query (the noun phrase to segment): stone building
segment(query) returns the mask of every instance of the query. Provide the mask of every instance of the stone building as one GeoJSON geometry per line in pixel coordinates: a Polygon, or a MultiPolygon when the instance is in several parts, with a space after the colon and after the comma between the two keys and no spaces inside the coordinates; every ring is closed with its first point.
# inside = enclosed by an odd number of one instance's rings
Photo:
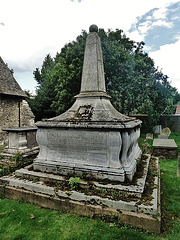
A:
{"type": "Polygon", "coordinates": [[[23,90],[20,87],[13,76],[12,72],[4,62],[0,56],[0,145],[3,145],[5,140],[6,132],[3,131],[3,129],[8,128],[14,128],[30,126],[34,126],[34,116],[28,104],[25,99],[27,98],[27,96],[23,90]]]}

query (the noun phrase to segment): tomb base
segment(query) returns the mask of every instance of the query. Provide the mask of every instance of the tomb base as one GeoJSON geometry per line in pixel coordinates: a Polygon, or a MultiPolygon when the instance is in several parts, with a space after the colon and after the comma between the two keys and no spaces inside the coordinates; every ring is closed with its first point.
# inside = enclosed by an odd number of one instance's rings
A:
{"type": "Polygon", "coordinates": [[[157,158],[150,159],[151,155],[142,161],[144,167],[141,176],[135,174],[135,180],[132,184],[122,183],[117,183],[98,181],[90,181],[80,178],[78,184],[78,189],[73,189],[67,188],[70,180],[69,177],[39,172],[33,170],[32,166],[28,166],[15,172],[14,175],[6,176],[0,178],[1,195],[4,194],[4,196],[13,199],[22,199],[31,203],[37,204],[43,207],[55,209],[61,209],[84,216],[101,217],[111,218],[115,215],[118,216],[122,223],[133,225],[135,227],[139,227],[149,231],[159,233],[161,224],[160,211],[160,178],[158,162],[157,158]],[[157,168],[155,174],[147,173],[149,164],[153,164],[153,169],[157,168]],[[147,193],[149,194],[147,198],[147,193]]]}
{"type": "Polygon", "coordinates": [[[37,134],[37,140],[40,147],[40,152],[33,164],[34,170],[38,170],[43,172],[66,175],[74,173],[80,176],[84,174],[93,179],[108,179],[114,181],[124,182],[127,177],[131,182],[136,170],[137,159],[141,156],[141,152],[137,144],[137,140],[139,136],[139,129],[131,130],[129,134],[125,134],[117,130],[86,129],[50,128],[39,128],[37,134]],[[122,139],[126,140],[124,144],[122,144],[122,139]]]}

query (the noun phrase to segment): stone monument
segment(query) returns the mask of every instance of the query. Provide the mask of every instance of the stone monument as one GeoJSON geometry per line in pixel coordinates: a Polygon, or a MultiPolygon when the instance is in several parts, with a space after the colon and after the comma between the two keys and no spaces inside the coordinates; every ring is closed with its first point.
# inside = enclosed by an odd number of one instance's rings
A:
{"type": "Polygon", "coordinates": [[[110,99],[106,92],[103,61],[101,43],[98,33],[98,28],[95,24],[90,27],[90,32],[87,37],[84,58],[81,86],[80,92],[76,97],[76,101],[70,109],[61,115],[47,120],[41,121],[36,124],[38,128],[37,135],[37,141],[40,147],[40,152],[33,164],[33,169],[44,172],[65,175],[75,173],[78,175],[85,173],[87,177],[98,179],[105,179],[124,182],[126,178],[131,181],[136,170],[136,163],[141,154],[138,144],[138,139],[140,135],[140,127],[141,121],[124,115],[118,112],[111,104],[110,99]]]}
{"type": "Polygon", "coordinates": [[[140,120],[123,115],[114,109],[110,102],[110,98],[106,93],[101,45],[97,26],[92,25],[87,39],[85,51],[81,87],[81,91],[76,97],[76,101],[68,111],[57,117],[38,122],[37,140],[40,146],[40,152],[33,164],[17,170],[12,175],[0,177],[0,181],[1,195],[13,199],[21,199],[45,207],[53,209],[63,209],[84,216],[90,216],[94,217],[105,216],[110,220],[112,216],[116,215],[121,222],[150,231],[159,233],[161,224],[160,211],[160,175],[157,157],[152,159],[150,155],[143,156],[139,162],[138,173],[133,177],[136,170],[136,163],[141,154],[138,144],[138,140],[140,132],[140,120]],[[71,179],[79,174],[77,189],[71,186],[71,179]],[[148,171],[149,165],[153,171],[148,171]],[[133,182],[126,182],[126,179],[130,181],[133,179],[133,182]]]}

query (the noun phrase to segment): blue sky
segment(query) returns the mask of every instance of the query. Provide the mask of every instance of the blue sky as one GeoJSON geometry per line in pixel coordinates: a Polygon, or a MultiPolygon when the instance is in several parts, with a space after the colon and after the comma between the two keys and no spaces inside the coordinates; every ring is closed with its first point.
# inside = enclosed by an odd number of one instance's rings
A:
{"type": "Polygon", "coordinates": [[[0,55],[10,68],[14,69],[14,75],[22,89],[34,92],[36,86],[36,82],[33,78],[33,72],[36,67],[41,67],[44,58],[49,52],[53,57],[67,43],[76,39],[83,29],[88,31],[90,24],[97,24],[100,28],[116,30],[116,28],[122,29],[132,40],[145,42],[145,50],[155,60],[155,65],[162,69],[163,73],[169,76],[169,80],[173,86],[177,88],[180,93],[180,79],[178,59],[180,50],[180,1],[174,0],[135,0],[43,0],[0,0],[0,55]]]}

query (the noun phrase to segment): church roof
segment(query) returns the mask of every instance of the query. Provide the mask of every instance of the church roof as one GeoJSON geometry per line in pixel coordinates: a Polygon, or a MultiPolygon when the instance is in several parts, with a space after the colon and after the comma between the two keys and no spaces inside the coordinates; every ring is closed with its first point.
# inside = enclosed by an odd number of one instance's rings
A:
{"type": "Polygon", "coordinates": [[[9,95],[16,96],[24,98],[27,97],[27,96],[23,90],[21,88],[13,76],[12,72],[11,71],[8,67],[7,64],[6,65],[0,56],[0,94],[4,94],[9,95]]]}

